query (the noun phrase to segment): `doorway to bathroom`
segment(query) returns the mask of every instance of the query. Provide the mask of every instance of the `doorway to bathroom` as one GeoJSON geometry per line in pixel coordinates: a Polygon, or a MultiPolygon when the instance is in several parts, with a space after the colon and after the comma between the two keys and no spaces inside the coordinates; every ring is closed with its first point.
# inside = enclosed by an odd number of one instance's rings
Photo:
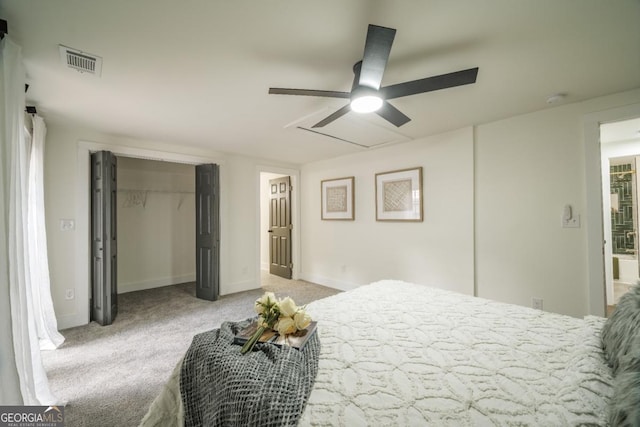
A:
{"type": "Polygon", "coordinates": [[[608,311],[617,304],[621,296],[640,281],[640,266],[638,261],[639,239],[639,213],[640,167],[640,118],[603,124],[600,129],[602,161],[603,205],[604,212],[605,260],[606,295],[608,311]]]}

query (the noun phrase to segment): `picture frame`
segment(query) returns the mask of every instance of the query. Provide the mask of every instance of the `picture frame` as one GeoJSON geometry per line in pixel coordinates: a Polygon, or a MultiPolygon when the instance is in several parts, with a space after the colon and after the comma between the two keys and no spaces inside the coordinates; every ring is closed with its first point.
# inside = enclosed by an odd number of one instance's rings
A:
{"type": "Polygon", "coordinates": [[[419,222],[423,221],[422,172],[422,167],[412,168],[378,173],[375,175],[376,187],[376,221],[410,221],[419,222]]]}
{"type": "Polygon", "coordinates": [[[321,220],[355,220],[355,178],[352,176],[342,178],[330,179],[321,181],[321,220]]]}

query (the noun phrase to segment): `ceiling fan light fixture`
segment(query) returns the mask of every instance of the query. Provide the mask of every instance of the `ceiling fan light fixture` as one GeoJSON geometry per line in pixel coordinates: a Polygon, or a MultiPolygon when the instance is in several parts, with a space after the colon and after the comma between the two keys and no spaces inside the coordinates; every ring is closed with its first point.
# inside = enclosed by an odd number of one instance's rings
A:
{"type": "Polygon", "coordinates": [[[368,113],[376,111],[382,107],[383,101],[380,97],[372,95],[366,95],[351,100],[351,108],[354,112],[361,113],[368,113]]]}
{"type": "Polygon", "coordinates": [[[352,93],[350,105],[352,111],[359,113],[368,113],[376,111],[382,107],[383,101],[378,92],[374,89],[366,87],[360,87],[353,90],[352,93]]]}

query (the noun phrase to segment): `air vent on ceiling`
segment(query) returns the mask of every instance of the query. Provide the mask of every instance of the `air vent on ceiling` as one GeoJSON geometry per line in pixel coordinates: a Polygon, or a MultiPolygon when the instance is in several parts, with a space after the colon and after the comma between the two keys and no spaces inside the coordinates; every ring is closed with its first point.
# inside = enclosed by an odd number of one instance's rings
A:
{"type": "Polygon", "coordinates": [[[59,44],[60,57],[63,63],[67,65],[68,67],[76,70],[82,73],[89,73],[100,77],[102,66],[102,58],[96,55],[91,54],[65,46],[59,44]]]}

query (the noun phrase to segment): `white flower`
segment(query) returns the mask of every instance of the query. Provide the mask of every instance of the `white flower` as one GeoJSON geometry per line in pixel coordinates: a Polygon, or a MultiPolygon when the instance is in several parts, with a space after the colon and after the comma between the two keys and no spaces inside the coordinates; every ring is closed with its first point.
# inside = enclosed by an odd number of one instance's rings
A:
{"type": "Polygon", "coordinates": [[[280,312],[282,316],[291,317],[293,317],[298,310],[298,308],[295,303],[290,297],[287,297],[282,300],[279,303],[280,312]]]}
{"type": "Polygon", "coordinates": [[[243,355],[252,349],[265,329],[269,329],[276,330],[281,336],[285,336],[307,328],[310,324],[312,319],[305,311],[305,306],[298,307],[292,299],[288,297],[278,301],[273,292],[265,292],[264,295],[255,301],[254,309],[258,314],[257,321],[259,327],[241,349],[243,355]]]}
{"type": "Polygon", "coordinates": [[[266,309],[270,309],[275,303],[276,305],[276,300],[275,296],[273,292],[266,292],[262,297],[256,300],[254,308],[256,313],[260,314],[264,313],[266,309]]]}
{"type": "Polygon", "coordinates": [[[310,325],[311,321],[312,320],[310,315],[308,315],[305,311],[301,309],[296,313],[295,314],[293,318],[295,326],[297,330],[302,330],[306,328],[310,325]]]}
{"type": "Polygon", "coordinates": [[[278,321],[276,325],[276,329],[281,336],[282,336],[296,332],[296,326],[294,320],[290,317],[281,317],[278,321]]]}

